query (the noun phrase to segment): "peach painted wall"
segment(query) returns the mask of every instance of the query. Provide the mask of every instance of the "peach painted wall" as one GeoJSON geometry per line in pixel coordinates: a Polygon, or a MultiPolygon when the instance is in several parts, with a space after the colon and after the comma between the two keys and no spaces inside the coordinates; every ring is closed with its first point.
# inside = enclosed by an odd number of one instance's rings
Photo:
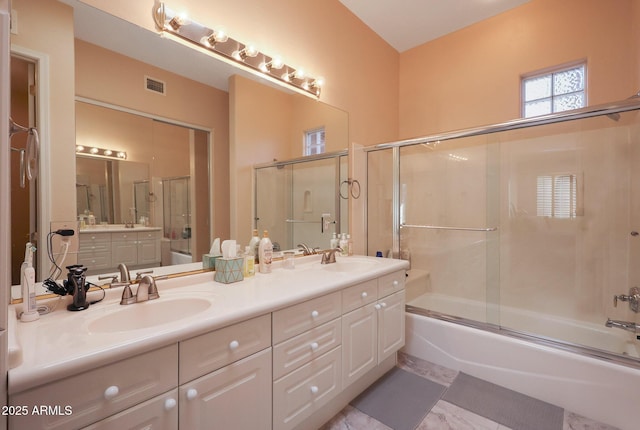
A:
{"type": "MultiPolygon", "coordinates": [[[[80,40],[76,40],[76,94],[80,96],[203,127],[212,130],[213,151],[211,155],[213,186],[217,189],[228,189],[229,185],[229,132],[228,93],[202,84],[80,40]],[[148,76],[166,83],[167,92],[164,96],[152,93],[143,88],[144,76],[148,76]]],[[[228,193],[216,193],[215,203],[213,208],[214,235],[229,238],[229,206],[228,193]]],[[[145,155],[131,147],[131,156],[136,160],[145,155]]],[[[166,177],[175,175],[162,173],[154,176],[166,177]]],[[[159,164],[155,170],[163,168],[159,164]]]]}
{"type": "Polygon", "coordinates": [[[638,45],[637,40],[638,0],[616,0],[614,4],[597,0],[534,0],[524,5],[400,54],[399,95],[400,138],[405,138],[506,121],[520,117],[520,78],[522,74],[586,58],[588,71],[588,104],[593,105],[626,98],[638,91],[638,45]]]}

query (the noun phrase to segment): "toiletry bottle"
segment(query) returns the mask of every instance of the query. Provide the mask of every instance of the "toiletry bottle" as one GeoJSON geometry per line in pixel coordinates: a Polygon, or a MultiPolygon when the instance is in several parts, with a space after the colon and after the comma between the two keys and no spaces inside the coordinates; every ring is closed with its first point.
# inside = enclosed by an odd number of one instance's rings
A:
{"type": "Polygon", "coordinates": [[[353,254],[353,242],[351,239],[351,238],[350,234],[347,234],[347,250],[348,250],[347,254],[350,256],[354,255],[353,254]]]}
{"type": "Polygon", "coordinates": [[[341,255],[343,256],[347,256],[348,254],[348,248],[347,250],[348,245],[347,238],[345,233],[342,233],[339,242],[339,246],[341,249],[341,255]]]}
{"type": "Polygon", "coordinates": [[[273,251],[273,246],[268,234],[268,230],[264,230],[263,237],[259,243],[259,269],[260,273],[271,273],[271,267],[273,251]]]}
{"type": "Polygon", "coordinates": [[[338,247],[339,243],[336,232],[332,232],[332,237],[330,241],[330,249],[334,249],[338,247]]]}
{"type": "Polygon", "coordinates": [[[249,245],[251,249],[255,260],[254,259],[255,264],[259,264],[259,252],[258,248],[260,240],[257,229],[253,229],[252,233],[252,237],[249,243],[249,245]]]}
{"type": "Polygon", "coordinates": [[[255,258],[251,246],[246,246],[245,248],[244,261],[244,265],[243,274],[245,278],[253,276],[255,273],[255,258]]]}

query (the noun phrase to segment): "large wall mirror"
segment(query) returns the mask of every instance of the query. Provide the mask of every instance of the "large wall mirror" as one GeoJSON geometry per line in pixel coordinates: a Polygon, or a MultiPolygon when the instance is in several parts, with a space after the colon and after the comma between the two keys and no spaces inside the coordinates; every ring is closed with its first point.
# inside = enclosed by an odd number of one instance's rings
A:
{"type": "MultiPolygon", "coordinates": [[[[169,242],[174,256],[191,254],[189,260],[198,262],[209,247],[213,237],[224,236],[214,227],[231,212],[228,204],[218,202],[229,202],[228,172],[235,167],[229,164],[229,128],[222,131],[198,125],[206,122],[202,120],[175,119],[172,114],[158,115],[140,108],[135,95],[116,104],[102,102],[100,97],[78,92],[78,82],[83,82],[84,68],[78,66],[79,48],[90,52],[92,48],[110,51],[108,73],[119,73],[120,63],[135,59],[227,93],[230,76],[237,74],[257,85],[256,78],[228,66],[217,66],[218,61],[175,42],[171,44],[154,33],[80,2],[64,0],[74,8],[74,22],[76,61],[76,142],[54,142],[55,145],[77,145],[127,151],[126,161],[77,153],[75,171],[55,172],[70,176],[68,190],[56,190],[52,193],[73,193],[76,206],[74,214],[80,218],[93,214],[97,233],[101,223],[108,226],[135,221],[139,226],[141,217],[158,233],[163,243],[169,242]],[[221,185],[218,175],[227,170],[227,183],[221,185]],[[178,159],[188,159],[190,165],[179,167],[178,159]],[[157,52],[158,62],[149,56],[157,52]],[[127,37],[113,38],[114,32],[127,37]],[[210,151],[205,155],[197,156],[199,151],[210,151]]],[[[332,138],[340,142],[340,149],[346,148],[348,141],[348,113],[292,92],[289,97],[304,100],[311,108],[296,108],[297,115],[291,115],[291,109],[279,116],[293,122],[305,123],[299,132],[292,126],[287,128],[289,137],[284,139],[267,126],[263,131],[256,115],[264,115],[264,108],[256,114],[256,105],[270,106],[269,113],[274,116],[274,105],[269,100],[235,99],[235,114],[230,114],[228,103],[223,114],[225,123],[246,124],[245,129],[251,129],[255,147],[260,149],[259,163],[268,162],[287,153],[292,158],[301,156],[303,127],[322,125],[323,119],[300,118],[299,113],[317,111],[319,106],[335,112],[332,118],[341,118],[340,135],[332,138]],[[265,141],[275,142],[280,149],[277,155],[264,146],[265,141]],[[292,150],[282,151],[284,146],[290,146],[292,150]]],[[[187,110],[208,103],[207,94],[192,94],[175,109],[187,110]]],[[[244,214],[244,202],[253,202],[252,193],[248,190],[236,202],[244,214]]],[[[242,230],[248,232],[256,226],[242,219],[242,230]]],[[[270,91],[285,94],[285,90],[269,84],[270,91]]],[[[51,198],[51,213],[56,214],[56,198],[51,198]]],[[[47,256],[44,244],[46,233],[41,236],[43,256],[47,256]]],[[[20,297],[19,288],[13,288],[13,299],[20,297]]],[[[168,260],[148,264],[154,266],[172,263],[168,260]]],[[[19,266],[23,259],[13,258],[12,264],[19,266]]],[[[48,273],[38,273],[38,280],[46,278],[48,273]]],[[[173,86],[166,97],[177,94],[173,86]]],[[[103,61],[107,56],[101,51],[98,60],[103,61]]],[[[81,247],[86,233],[79,233],[81,247]]],[[[27,3],[21,3],[21,8],[35,7],[27,3]]],[[[40,220],[40,225],[48,225],[49,220],[40,220]]],[[[125,87],[111,91],[128,92],[125,87]]],[[[298,101],[289,103],[289,108],[297,105],[298,101]]],[[[43,183],[49,179],[43,175],[40,179],[43,183]]],[[[108,271],[105,267],[93,273],[108,271]]],[[[177,266],[176,273],[184,270],[177,266]]]]}

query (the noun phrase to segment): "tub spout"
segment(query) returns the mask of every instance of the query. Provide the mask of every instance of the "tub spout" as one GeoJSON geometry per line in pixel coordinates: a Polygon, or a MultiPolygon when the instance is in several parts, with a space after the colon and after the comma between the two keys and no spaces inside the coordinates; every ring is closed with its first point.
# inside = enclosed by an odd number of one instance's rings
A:
{"type": "Polygon", "coordinates": [[[613,327],[618,328],[635,333],[640,333],[640,328],[637,324],[633,322],[614,320],[608,318],[605,324],[606,327],[613,327]]]}

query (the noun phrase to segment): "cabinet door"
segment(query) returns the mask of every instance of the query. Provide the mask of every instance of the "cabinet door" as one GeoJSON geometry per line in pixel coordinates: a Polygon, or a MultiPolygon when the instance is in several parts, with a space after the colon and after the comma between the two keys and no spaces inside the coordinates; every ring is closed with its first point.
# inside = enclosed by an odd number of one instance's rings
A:
{"type": "Polygon", "coordinates": [[[128,265],[136,265],[138,260],[137,256],[138,252],[137,245],[137,240],[134,235],[128,235],[134,237],[131,239],[121,239],[115,240],[115,235],[111,246],[112,266],[114,267],[121,263],[128,265]]]}
{"type": "Polygon", "coordinates": [[[179,427],[183,429],[198,430],[222,429],[247,430],[271,429],[272,407],[271,347],[262,351],[195,380],[180,387],[180,395],[179,406],[180,410],[179,427]]]}
{"type": "Polygon", "coordinates": [[[138,240],[138,258],[137,264],[149,264],[156,263],[160,261],[160,248],[158,240],[150,240],[147,239],[143,240],[138,240]]]}
{"type": "Polygon", "coordinates": [[[346,387],[377,365],[377,351],[378,347],[377,330],[377,312],[375,308],[375,304],[371,303],[342,316],[343,360],[343,387],[346,387]]]}
{"type": "Polygon", "coordinates": [[[403,290],[381,299],[375,304],[378,311],[378,330],[379,334],[378,355],[378,362],[382,361],[404,346],[405,340],[405,314],[404,310],[405,296],[405,291],[403,290]]]}
{"type": "Polygon", "coordinates": [[[177,404],[178,396],[177,388],[165,394],[159,396],[135,406],[83,429],[84,430],[178,430],[178,408],[177,404]]]}

